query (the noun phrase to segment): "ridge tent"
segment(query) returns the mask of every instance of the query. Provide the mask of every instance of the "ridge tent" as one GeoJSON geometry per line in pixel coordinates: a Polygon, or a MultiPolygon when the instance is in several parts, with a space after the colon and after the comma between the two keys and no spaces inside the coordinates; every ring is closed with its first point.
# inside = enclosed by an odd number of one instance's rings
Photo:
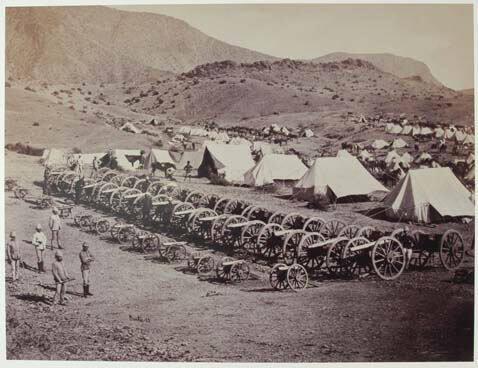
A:
{"type": "Polygon", "coordinates": [[[199,150],[197,151],[185,151],[182,155],[180,160],[178,164],[178,169],[183,170],[187,163],[189,161],[193,169],[193,170],[197,170],[201,164],[203,156],[204,150],[199,150]]]}
{"type": "Polygon", "coordinates": [[[392,146],[394,148],[403,148],[408,146],[407,142],[401,138],[398,138],[393,141],[392,146]]]}
{"type": "Polygon", "coordinates": [[[412,136],[420,135],[421,131],[421,130],[420,126],[416,125],[417,126],[413,126],[412,131],[412,136]]]}
{"type": "Polygon", "coordinates": [[[116,160],[117,168],[126,171],[130,171],[139,168],[141,161],[141,150],[131,150],[117,149],[112,151],[112,157],[116,160]]]}
{"type": "Polygon", "coordinates": [[[318,195],[326,196],[330,201],[334,202],[339,199],[354,196],[364,196],[376,191],[389,191],[385,187],[374,178],[360,163],[355,157],[347,157],[343,158],[337,157],[323,157],[316,159],[314,163],[293,189],[293,194],[299,198],[311,201],[318,195]]]}
{"type": "Polygon", "coordinates": [[[427,127],[422,127],[420,131],[420,135],[425,135],[423,136],[432,135],[433,133],[433,132],[431,128],[427,127]]]}
{"type": "Polygon", "coordinates": [[[421,162],[431,161],[433,159],[431,155],[429,153],[425,152],[423,152],[416,160],[417,163],[423,163],[421,162]]]}
{"type": "Polygon", "coordinates": [[[211,174],[223,174],[225,179],[232,183],[242,183],[244,178],[244,174],[255,165],[250,149],[248,145],[242,145],[220,144],[208,143],[205,147],[201,163],[198,169],[198,176],[211,178],[211,174]]]}
{"type": "Polygon", "coordinates": [[[394,126],[395,125],[391,123],[387,123],[385,128],[385,132],[390,133],[392,132],[394,126]]]}
{"type": "Polygon", "coordinates": [[[467,135],[467,134],[461,131],[456,131],[455,136],[456,141],[458,142],[462,142],[466,139],[467,135]]]}
{"type": "Polygon", "coordinates": [[[453,138],[454,134],[455,134],[455,130],[451,129],[452,128],[448,128],[446,129],[445,130],[445,137],[446,139],[450,139],[453,138]]]}
{"type": "Polygon", "coordinates": [[[413,157],[407,152],[406,152],[402,155],[401,160],[401,162],[409,167],[410,165],[413,161],[413,157]]]}
{"type": "Polygon", "coordinates": [[[401,134],[403,135],[407,135],[411,134],[412,130],[412,126],[410,125],[405,125],[402,130],[401,134]]]}
{"type": "Polygon", "coordinates": [[[464,144],[469,144],[474,145],[475,143],[474,135],[470,134],[467,134],[467,135],[463,143],[464,144]]]}
{"type": "Polygon", "coordinates": [[[375,140],[371,146],[375,149],[382,149],[389,146],[389,143],[383,140],[379,139],[377,140],[375,140]]]}
{"type": "Polygon", "coordinates": [[[182,126],[181,128],[180,126],[179,133],[182,134],[190,134],[191,132],[191,128],[187,126],[182,126]]]}
{"type": "Polygon", "coordinates": [[[435,131],[435,136],[436,138],[440,138],[444,136],[445,132],[441,127],[437,127],[439,128],[435,128],[434,133],[435,131]]]}
{"type": "Polygon", "coordinates": [[[44,160],[44,165],[47,166],[66,166],[67,164],[67,155],[66,151],[59,149],[53,148],[49,150],[48,151],[48,152],[45,159],[44,160]]]}
{"type": "Polygon", "coordinates": [[[225,141],[223,142],[227,142],[231,139],[230,138],[226,132],[220,132],[218,135],[218,139],[216,140],[225,141]]]}
{"type": "Polygon", "coordinates": [[[451,217],[474,216],[474,206],[471,200],[471,193],[462,185],[449,168],[425,168],[427,169],[410,170],[408,173],[384,199],[383,202],[386,207],[386,215],[392,219],[417,221],[427,223],[439,221],[446,217],[451,217]]]}
{"type": "Polygon", "coordinates": [[[337,157],[355,157],[347,151],[348,150],[343,149],[341,150],[339,150],[336,156],[337,157]]]}
{"type": "Polygon", "coordinates": [[[401,160],[401,156],[394,150],[388,152],[385,158],[385,163],[389,164],[395,161],[399,161],[401,160]]]}
{"type": "Polygon", "coordinates": [[[394,124],[392,128],[390,133],[395,134],[399,134],[401,133],[403,129],[399,124],[394,124]]]}
{"type": "Polygon", "coordinates": [[[122,131],[130,132],[131,133],[138,134],[142,132],[142,130],[135,127],[132,123],[128,122],[124,124],[120,129],[122,131]]]}
{"type": "Polygon", "coordinates": [[[215,131],[210,131],[207,136],[212,140],[217,140],[219,136],[219,134],[215,131]]]}
{"type": "Polygon", "coordinates": [[[245,145],[252,146],[252,143],[248,140],[244,138],[240,137],[235,137],[231,139],[229,143],[232,145],[245,145]]]}
{"type": "Polygon", "coordinates": [[[176,167],[176,163],[175,162],[172,158],[169,152],[170,151],[165,150],[155,149],[151,149],[148,155],[146,156],[144,164],[144,169],[151,169],[154,163],[165,164],[170,164],[176,167]]]}
{"type": "Polygon", "coordinates": [[[306,173],[308,169],[296,155],[274,154],[267,154],[251,169],[244,174],[244,184],[251,186],[262,186],[272,184],[276,181],[296,182],[306,173]]]}

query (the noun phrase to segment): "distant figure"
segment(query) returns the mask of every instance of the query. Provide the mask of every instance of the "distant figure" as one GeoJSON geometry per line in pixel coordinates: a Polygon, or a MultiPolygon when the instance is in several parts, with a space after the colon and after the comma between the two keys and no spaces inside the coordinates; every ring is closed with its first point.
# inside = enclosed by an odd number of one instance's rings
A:
{"type": "Polygon", "coordinates": [[[36,231],[33,236],[32,243],[34,245],[37,257],[38,269],[39,273],[44,273],[45,271],[44,264],[43,251],[44,253],[46,247],[47,239],[45,235],[42,231],[41,223],[36,226],[36,231]]]}
{"type": "Polygon", "coordinates": [[[17,281],[20,277],[20,269],[21,255],[19,246],[16,240],[16,234],[13,230],[10,234],[10,239],[7,245],[7,259],[12,268],[12,281],[17,281]]]}
{"type": "Polygon", "coordinates": [[[196,149],[196,143],[194,142],[192,142],[192,150],[195,151],[196,149]]]}
{"type": "Polygon", "coordinates": [[[152,207],[152,196],[151,194],[147,192],[145,195],[143,202],[142,214],[143,216],[143,222],[146,226],[147,225],[150,223],[150,219],[152,207]]]}
{"type": "Polygon", "coordinates": [[[63,249],[63,248],[60,243],[59,235],[61,228],[61,220],[58,214],[59,212],[58,210],[55,206],[52,210],[52,215],[50,216],[49,223],[49,227],[51,231],[51,247],[53,250],[53,244],[54,240],[56,240],[57,244],[58,249],[63,249]]]}
{"type": "Polygon", "coordinates": [[[89,279],[90,272],[90,268],[91,264],[94,260],[94,256],[90,253],[88,244],[85,242],[82,243],[82,249],[79,254],[80,261],[81,265],[81,270],[83,282],[83,294],[85,298],[93,295],[89,290],[90,282],[90,277],[89,279]]]}
{"type": "Polygon", "coordinates": [[[85,182],[84,177],[82,174],[79,179],[76,181],[75,186],[75,204],[77,205],[80,203],[81,195],[83,191],[83,187],[85,186],[85,182]]]}
{"type": "Polygon", "coordinates": [[[190,182],[191,180],[192,174],[192,170],[193,168],[190,162],[191,161],[187,161],[187,163],[184,168],[185,172],[185,176],[184,180],[185,182],[188,178],[190,182]]]}
{"type": "Polygon", "coordinates": [[[56,304],[59,295],[59,305],[65,305],[66,282],[69,281],[69,276],[65,268],[63,261],[63,257],[62,252],[58,250],[55,253],[55,260],[52,264],[52,273],[56,287],[55,293],[54,295],[52,304],[56,304]]]}
{"type": "Polygon", "coordinates": [[[78,160],[77,158],[75,170],[78,175],[82,176],[83,172],[83,160],[81,155],[79,155],[78,160]]]}
{"type": "Polygon", "coordinates": [[[50,195],[50,191],[49,182],[48,180],[51,170],[49,165],[46,165],[45,168],[44,172],[43,189],[43,194],[46,195],[50,195]]]}
{"type": "Polygon", "coordinates": [[[100,165],[100,163],[97,157],[95,156],[93,159],[92,166],[92,170],[93,168],[91,175],[92,177],[96,176],[97,173],[100,165]]]}

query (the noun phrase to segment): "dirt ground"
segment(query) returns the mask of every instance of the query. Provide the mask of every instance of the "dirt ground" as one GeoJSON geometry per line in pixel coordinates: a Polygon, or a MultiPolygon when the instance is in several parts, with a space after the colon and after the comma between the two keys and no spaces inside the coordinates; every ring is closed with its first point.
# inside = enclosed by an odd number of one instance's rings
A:
{"type": "MultiPolygon", "coordinates": [[[[16,230],[27,268],[22,270],[22,280],[12,284],[9,275],[10,267],[6,264],[7,359],[87,360],[222,361],[293,362],[382,361],[460,361],[473,359],[473,285],[452,283],[453,275],[437,267],[422,271],[408,271],[397,280],[388,283],[372,276],[359,280],[312,280],[309,287],[300,293],[273,291],[269,285],[267,267],[253,266],[252,279],[237,285],[224,284],[211,277],[200,278],[184,269],[185,264],[167,264],[159,262],[154,254],[146,255],[131,251],[128,245],[120,246],[107,239],[83,232],[71,225],[72,219],[66,219],[63,234],[65,262],[73,280],[69,285],[67,306],[49,306],[53,294],[51,270],[53,250],[46,250],[47,274],[37,274],[34,247],[29,243],[37,222],[46,228],[50,211],[34,209],[30,203],[15,199],[12,192],[5,192],[6,231],[16,230]],[[88,242],[96,260],[93,265],[91,290],[95,296],[86,299],[81,296],[82,288],[78,254],[83,241],[88,242]]],[[[40,189],[31,183],[41,177],[42,168],[31,157],[7,153],[7,177],[22,178],[21,183],[40,195],[40,189]]],[[[198,249],[195,244],[187,244],[191,251],[198,249]]],[[[90,210],[75,207],[76,213],[90,210]]],[[[473,258],[467,258],[468,267],[473,264],[473,258]]]]}

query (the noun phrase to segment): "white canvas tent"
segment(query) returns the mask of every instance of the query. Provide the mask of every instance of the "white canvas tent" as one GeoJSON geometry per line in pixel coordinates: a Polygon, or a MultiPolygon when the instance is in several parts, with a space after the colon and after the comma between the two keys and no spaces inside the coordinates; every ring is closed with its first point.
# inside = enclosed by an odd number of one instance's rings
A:
{"type": "Polygon", "coordinates": [[[393,123],[387,123],[385,129],[385,130],[387,133],[391,133],[393,129],[394,125],[393,123]]]}
{"type": "Polygon", "coordinates": [[[276,181],[297,181],[306,173],[308,169],[296,155],[274,154],[268,154],[263,157],[255,166],[244,174],[244,184],[251,186],[262,186],[272,184],[276,181]]]}
{"type": "Polygon", "coordinates": [[[124,124],[120,129],[122,131],[130,132],[131,133],[138,134],[142,132],[142,130],[135,127],[132,123],[128,122],[124,124]]]}
{"type": "Polygon", "coordinates": [[[393,134],[401,134],[401,133],[403,130],[403,128],[398,124],[394,124],[392,128],[390,133],[393,134]]]}
{"type": "Polygon", "coordinates": [[[398,151],[393,150],[388,152],[385,158],[385,162],[388,164],[389,164],[395,161],[398,162],[401,160],[401,156],[396,152],[398,151]]]}
{"type": "Polygon", "coordinates": [[[475,140],[473,135],[471,134],[467,134],[467,135],[463,143],[464,144],[468,144],[473,145],[475,144],[475,140]]]}
{"type": "Polygon", "coordinates": [[[153,164],[155,163],[166,164],[170,164],[175,166],[173,167],[176,167],[176,163],[172,158],[169,152],[170,151],[165,150],[155,149],[151,149],[149,153],[146,157],[144,164],[144,169],[151,169],[153,164]]]}
{"type": "Polygon", "coordinates": [[[446,139],[450,139],[453,138],[454,135],[456,130],[450,128],[446,128],[448,129],[445,129],[445,137],[446,139]]]}
{"type": "Polygon", "coordinates": [[[413,161],[413,157],[407,152],[406,152],[402,155],[401,160],[401,162],[407,166],[405,167],[409,167],[410,165],[413,161]]]}
{"type": "Polygon", "coordinates": [[[411,170],[384,199],[384,203],[387,216],[393,219],[406,220],[428,223],[440,220],[444,217],[449,217],[474,216],[474,206],[471,200],[471,193],[462,185],[449,168],[426,168],[428,169],[411,170]]]}
{"type": "Polygon", "coordinates": [[[312,166],[296,185],[294,189],[294,195],[301,199],[311,200],[317,195],[327,196],[330,200],[334,200],[351,196],[360,196],[367,195],[375,191],[388,191],[385,187],[374,178],[360,163],[355,157],[325,157],[317,158],[312,166]]]}
{"type": "Polygon", "coordinates": [[[467,134],[459,130],[455,132],[455,138],[457,142],[462,142],[466,139],[467,135],[467,134]]]}
{"type": "Polygon", "coordinates": [[[48,150],[47,154],[44,156],[46,156],[43,162],[45,166],[55,167],[56,166],[66,166],[67,164],[67,155],[66,151],[59,149],[53,148],[49,150],[48,150]]]}
{"type": "Polygon", "coordinates": [[[414,127],[413,125],[412,132],[412,136],[420,135],[421,131],[421,130],[420,126],[416,125],[414,127]]]}
{"type": "Polygon", "coordinates": [[[250,149],[248,145],[242,145],[220,144],[208,143],[205,147],[201,164],[198,169],[198,175],[201,177],[210,177],[210,174],[223,175],[226,180],[232,183],[242,183],[244,178],[244,174],[253,167],[254,167],[255,163],[252,157],[250,149]]]}
{"type": "Polygon", "coordinates": [[[354,157],[354,156],[350,154],[347,150],[343,149],[341,150],[339,150],[336,157],[354,157]]]}
{"type": "Polygon", "coordinates": [[[197,151],[187,151],[183,152],[183,153],[180,160],[178,164],[178,169],[183,170],[189,160],[191,166],[192,166],[193,170],[197,170],[201,164],[203,157],[204,150],[199,150],[197,151]]]}
{"type": "Polygon", "coordinates": [[[81,156],[81,161],[82,161],[84,165],[92,165],[95,157],[98,159],[96,160],[100,160],[107,154],[104,152],[100,152],[98,153],[88,153],[74,154],[73,156],[75,160],[78,160],[81,156]]]}
{"type": "Polygon", "coordinates": [[[393,141],[392,146],[394,148],[398,148],[396,149],[407,147],[408,145],[406,141],[401,138],[398,138],[393,141]]]}
{"type": "Polygon", "coordinates": [[[191,133],[191,128],[188,126],[182,126],[181,128],[180,126],[179,133],[181,134],[185,134],[187,135],[191,133]]]}
{"type": "Polygon", "coordinates": [[[412,126],[410,125],[405,125],[402,130],[401,134],[404,135],[410,135],[412,131],[412,126]]]}
{"type": "Polygon", "coordinates": [[[433,132],[431,128],[427,127],[422,127],[420,131],[420,135],[428,136],[429,135],[433,135],[433,132]]]}
{"type": "Polygon", "coordinates": [[[444,136],[445,132],[441,127],[437,127],[436,129],[435,127],[434,133],[435,131],[435,136],[436,138],[440,138],[444,136]]]}
{"type": "Polygon", "coordinates": [[[244,138],[240,137],[235,137],[230,140],[229,144],[234,145],[245,145],[252,146],[252,142],[244,138]]]}
{"type": "Polygon", "coordinates": [[[112,155],[116,160],[119,169],[126,171],[130,171],[139,168],[140,164],[141,154],[141,150],[133,150],[129,149],[127,150],[121,149],[117,149],[113,151],[112,155]]]}
{"type": "Polygon", "coordinates": [[[421,162],[431,161],[433,159],[431,155],[429,153],[425,152],[423,152],[416,160],[417,163],[423,163],[421,162]]]}
{"type": "Polygon", "coordinates": [[[377,149],[375,150],[382,149],[389,146],[389,143],[383,140],[379,139],[377,140],[375,140],[372,144],[372,148],[377,149]]]}

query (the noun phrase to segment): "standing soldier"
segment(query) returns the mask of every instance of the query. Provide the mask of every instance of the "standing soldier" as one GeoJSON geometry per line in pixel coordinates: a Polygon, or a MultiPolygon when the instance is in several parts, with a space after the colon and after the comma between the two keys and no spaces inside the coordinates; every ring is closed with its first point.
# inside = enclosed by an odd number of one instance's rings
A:
{"type": "Polygon", "coordinates": [[[144,197],[143,204],[142,212],[143,218],[143,222],[146,226],[150,223],[150,219],[152,207],[152,195],[148,192],[146,192],[144,197]]]}
{"type": "Polygon", "coordinates": [[[18,280],[20,276],[20,272],[19,268],[20,268],[21,257],[19,245],[16,241],[16,234],[13,230],[10,234],[10,240],[7,244],[7,258],[8,262],[12,267],[12,280],[14,281],[18,280]]]}
{"type": "Polygon", "coordinates": [[[51,170],[48,164],[47,166],[46,164],[44,172],[43,190],[43,194],[48,195],[50,195],[50,191],[48,179],[51,171],[51,170]]]}
{"type": "Polygon", "coordinates": [[[99,161],[96,156],[95,156],[92,163],[92,169],[91,177],[96,177],[97,171],[98,173],[99,165],[99,161]]]}
{"type": "Polygon", "coordinates": [[[45,272],[44,265],[43,253],[46,247],[47,239],[45,235],[42,231],[42,227],[39,223],[36,227],[36,232],[34,233],[32,243],[35,247],[37,257],[38,267],[38,271],[42,273],[45,272]]]}
{"type": "Polygon", "coordinates": [[[81,265],[81,270],[83,282],[83,293],[85,298],[93,295],[89,289],[90,282],[89,278],[90,270],[90,266],[94,259],[93,255],[89,251],[89,246],[85,241],[82,245],[82,249],[79,254],[81,265]]]}
{"type": "Polygon", "coordinates": [[[59,235],[61,228],[61,220],[58,214],[58,209],[54,206],[52,210],[52,215],[50,216],[49,225],[52,234],[51,241],[51,247],[53,250],[53,243],[56,238],[57,245],[59,249],[63,249],[63,248],[60,243],[59,235]]]}
{"type": "Polygon", "coordinates": [[[66,282],[70,280],[67,272],[64,265],[63,260],[62,252],[59,250],[55,252],[55,260],[52,264],[52,273],[56,286],[56,290],[54,295],[52,304],[56,304],[58,296],[59,296],[60,305],[65,305],[66,282]]]}
{"type": "Polygon", "coordinates": [[[77,206],[80,202],[81,196],[85,182],[84,177],[82,174],[79,179],[76,181],[75,186],[75,203],[77,206]]]}
{"type": "Polygon", "coordinates": [[[184,181],[186,181],[188,178],[190,182],[191,180],[191,175],[193,167],[192,166],[190,162],[191,161],[187,161],[187,163],[184,168],[185,172],[185,177],[184,181]]]}

